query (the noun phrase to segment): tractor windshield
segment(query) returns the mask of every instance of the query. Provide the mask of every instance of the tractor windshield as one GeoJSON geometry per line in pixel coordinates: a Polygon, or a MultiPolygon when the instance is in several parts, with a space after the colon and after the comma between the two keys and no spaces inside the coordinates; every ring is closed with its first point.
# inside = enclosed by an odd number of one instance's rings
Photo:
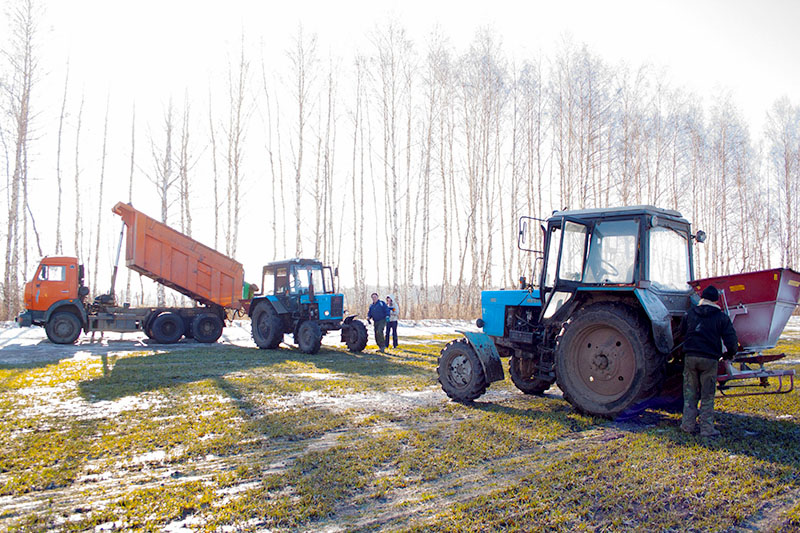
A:
{"type": "Polygon", "coordinates": [[[634,269],[636,258],[639,224],[639,220],[624,220],[620,221],[607,221],[597,223],[592,233],[586,268],[583,281],[587,283],[600,283],[623,284],[633,283],[634,269]]]}
{"type": "Polygon", "coordinates": [[[691,287],[687,284],[690,279],[688,233],[679,231],[668,227],[657,226],[650,229],[649,234],[649,258],[650,272],[649,278],[654,288],[667,291],[687,291],[691,287]]]}

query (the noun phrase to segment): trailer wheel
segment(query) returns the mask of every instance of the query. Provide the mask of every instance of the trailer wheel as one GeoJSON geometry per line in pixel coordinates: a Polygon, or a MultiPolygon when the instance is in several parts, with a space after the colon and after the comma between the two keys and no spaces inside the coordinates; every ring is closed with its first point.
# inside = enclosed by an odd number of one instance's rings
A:
{"type": "Polygon", "coordinates": [[[281,320],[267,303],[263,303],[258,305],[253,313],[251,321],[252,334],[254,341],[260,349],[273,349],[277,348],[283,338],[283,332],[281,320]]]}
{"type": "Polygon", "coordinates": [[[628,307],[618,304],[600,303],[577,311],[566,325],[557,341],[556,356],[556,370],[557,382],[565,397],[578,411],[593,415],[612,418],[650,398],[659,392],[664,379],[665,357],[657,351],[651,338],[649,326],[628,307]]]}
{"type": "Polygon", "coordinates": [[[322,335],[319,325],[313,321],[307,320],[302,322],[297,331],[296,341],[302,352],[309,354],[315,354],[320,350],[322,335]]]}
{"type": "Polygon", "coordinates": [[[363,351],[365,349],[368,339],[367,327],[359,320],[352,320],[348,327],[348,331],[345,333],[346,341],[345,341],[349,351],[356,353],[363,351]]]}
{"type": "Polygon", "coordinates": [[[152,323],[151,330],[154,338],[158,343],[167,344],[176,343],[183,336],[184,330],[184,324],[182,319],[178,314],[171,312],[163,312],[156,317],[152,323]]]}
{"type": "Polygon", "coordinates": [[[448,343],[442,351],[438,361],[437,371],[442,388],[448,397],[458,402],[469,402],[481,396],[485,391],[488,385],[480,360],[474,349],[466,339],[458,339],[448,343]]]}
{"type": "Polygon", "coordinates": [[[532,377],[535,365],[535,361],[528,359],[523,359],[511,356],[509,363],[509,371],[512,381],[519,390],[526,394],[537,395],[543,394],[550,386],[550,382],[532,377]]]}
{"type": "Polygon", "coordinates": [[[221,335],[223,330],[223,323],[217,314],[209,313],[203,313],[194,318],[191,328],[195,340],[201,343],[213,343],[217,341],[221,335]]]}
{"type": "Polygon", "coordinates": [[[72,313],[67,311],[55,312],[48,321],[45,327],[47,337],[52,342],[58,344],[73,344],[79,336],[81,331],[80,319],[72,313]]]}

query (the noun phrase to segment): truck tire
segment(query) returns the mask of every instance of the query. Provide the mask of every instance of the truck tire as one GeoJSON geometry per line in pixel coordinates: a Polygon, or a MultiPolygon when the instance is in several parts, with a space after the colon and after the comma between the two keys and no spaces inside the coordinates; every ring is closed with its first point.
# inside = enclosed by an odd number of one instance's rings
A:
{"type": "Polygon", "coordinates": [[[315,354],[319,352],[321,345],[322,334],[319,325],[313,321],[307,320],[302,322],[297,330],[296,341],[301,351],[308,354],[315,354]]]}
{"type": "Polygon", "coordinates": [[[630,307],[616,303],[598,303],[577,311],[565,325],[557,341],[556,354],[556,370],[557,382],[567,400],[580,412],[596,416],[613,418],[627,410],[637,408],[643,410],[642,403],[659,393],[664,377],[665,357],[657,351],[651,337],[650,328],[630,307]]]}
{"type": "Polygon", "coordinates": [[[367,329],[363,322],[359,320],[352,320],[347,326],[348,330],[345,334],[346,341],[345,341],[349,351],[355,353],[362,352],[367,345],[368,337],[367,329]]]}
{"type": "Polygon", "coordinates": [[[53,314],[46,324],[45,329],[48,339],[52,342],[58,344],[73,344],[77,339],[81,332],[81,323],[77,316],[70,312],[66,311],[61,311],[53,314]]]}
{"type": "Polygon", "coordinates": [[[442,351],[438,361],[437,372],[439,376],[438,380],[447,396],[458,402],[470,402],[483,394],[488,385],[480,359],[474,349],[466,339],[458,339],[448,343],[442,351]]]}
{"type": "Polygon", "coordinates": [[[153,322],[151,328],[154,340],[159,343],[164,344],[172,344],[177,342],[183,336],[184,330],[184,324],[182,319],[177,313],[169,312],[163,312],[156,317],[153,322]]]}
{"type": "Polygon", "coordinates": [[[281,319],[275,313],[268,303],[261,303],[255,310],[252,315],[251,322],[252,335],[255,342],[260,349],[273,349],[277,348],[283,338],[283,332],[281,319]]]}
{"type": "Polygon", "coordinates": [[[194,318],[192,322],[191,330],[196,341],[202,343],[213,343],[217,341],[221,335],[223,330],[223,323],[218,315],[211,313],[202,313],[194,318]]]}
{"type": "Polygon", "coordinates": [[[550,386],[550,382],[532,377],[533,368],[527,368],[534,366],[534,361],[511,356],[509,363],[509,371],[512,381],[519,390],[526,394],[537,395],[543,394],[550,386]]]}

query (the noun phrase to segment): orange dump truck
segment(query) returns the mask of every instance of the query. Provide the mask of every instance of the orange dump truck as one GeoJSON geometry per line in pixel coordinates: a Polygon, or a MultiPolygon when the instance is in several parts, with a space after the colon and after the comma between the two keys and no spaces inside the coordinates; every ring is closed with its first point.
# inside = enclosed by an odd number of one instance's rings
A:
{"type": "Polygon", "coordinates": [[[244,273],[240,263],[151,218],[127,204],[120,202],[111,210],[123,219],[126,235],[125,258],[127,267],[194,300],[198,304],[193,307],[155,307],[133,308],[126,304],[118,307],[114,294],[115,268],[110,292],[88,301],[89,289],[84,284],[84,270],[75,257],[45,257],[38,267],[32,281],[26,283],[24,296],[26,310],[16,319],[20,326],[42,325],[52,343],[73,344],[82,332],[107,331],[118,332],[144,331],[148,337],[162,343],[175,343],[184,336],[206,343],[216,342],[221,335],[228,311],[241,309],[246,303],[243,299],[244,273]]]}

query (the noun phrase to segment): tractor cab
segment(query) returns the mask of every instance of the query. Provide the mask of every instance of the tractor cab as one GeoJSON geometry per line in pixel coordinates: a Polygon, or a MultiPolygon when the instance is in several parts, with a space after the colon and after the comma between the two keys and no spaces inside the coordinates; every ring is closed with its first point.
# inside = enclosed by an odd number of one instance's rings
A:
{"type": "Polygon", "coordinates": [[[313,307],[318,316],[309,317],[321,320],[342,319],[343,296],[335,293],[334,272],[330,266],[324,266],[320,261],[313,259],[291,259],[269,263],[263,267],[262,276],[262,284],[265,294],[278,300],[289,312],[296,313],[302,310],[310,313],[313,307]]]}
{"type": "MultiPolygon", "coordinates": [[[[703,240],[702,232],[692,236],[689,222],[676,211],[647,206],[635,206],[608,209],[592,209],[558,212],[544,221],[542,251],[543,266],[539,280],[542,303],[542,320],[560,318],[569,311],[558,312],[571,301],[597,298],[600,293],[616,292],[620,295],[634,293],[648,312],[658,314],[663,321],[665,314],[678,318],[686,311],[693,291],[689,283],[693,280],[692,240],[703,240]]],[[[532,219],[524,216],[520,223],[520,245],[523,249],[528,237],[526,233],[532,219]]]]}

